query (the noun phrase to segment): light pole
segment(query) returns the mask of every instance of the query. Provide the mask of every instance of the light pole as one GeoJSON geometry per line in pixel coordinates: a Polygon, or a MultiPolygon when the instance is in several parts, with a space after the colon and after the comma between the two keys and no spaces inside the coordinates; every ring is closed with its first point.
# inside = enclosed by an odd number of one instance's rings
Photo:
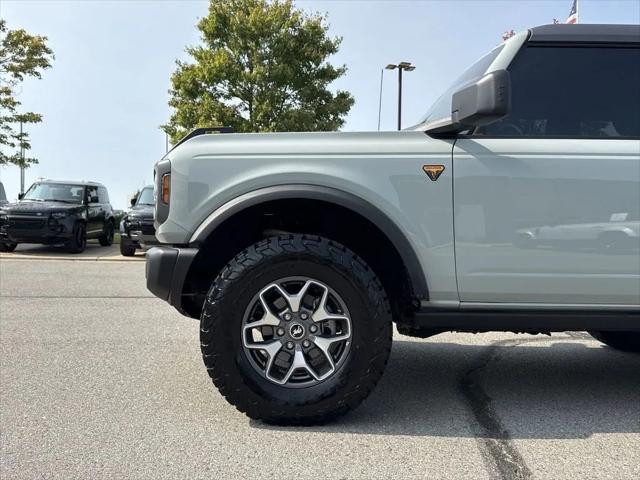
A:
{"type": "Polygon", "coordinates": [[[20,120],[20,156],[21,160],[20,171],[20,194],[24,194],[25,172],[24,159],[25,151],[24,153],[23,126],[23,122],[24,121],[20,120]]]}
{"type": "Polygon", "coordinates": [[[401,123],[402,101],[402,71],[411,71],[415,70],[415,66],[410,63],[412,62],[401,62],[397,64],[388,64],[385,68],[389,70],[398,69],[398,130],[401,130],[401,123]]]}
{"type": "Polygon", "coordinates": [[[381,115],[382,98],[383,80],[384,69],[381,69],[380,83],[379,96],[379,102],[378,119],[377,130],[380,131],[381,115]]]}

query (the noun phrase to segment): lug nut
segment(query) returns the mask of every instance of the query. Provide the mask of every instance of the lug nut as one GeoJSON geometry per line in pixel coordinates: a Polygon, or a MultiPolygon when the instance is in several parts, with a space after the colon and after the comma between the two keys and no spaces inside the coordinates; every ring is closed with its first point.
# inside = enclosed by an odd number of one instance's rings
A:
{"type": "Polygon", "coordinates": [[[310,345],[310,341],[308,340],[304,340],[302,343],[303,347],[308,348],[310,345]]]}
{"type": "Polygon", "coordinates": [[[306,320],[308,318],[308,314],[306,312],[302,312],[301,314],[300,312],[300,317],[302,320],[306,320]]]}
{"type": "Polygon", "coordinates": [[[289,340],[286,344],[286,348],[291,350],[292,349],[294,348],[294,343],[290,341],[289,340]]]}
{"type": "Polygon", "coordinates": [[[289,321],[293,318],[292,317],[291,313],[287,313],[289,312],[285,313],[283,317],[285,321],[289,321]]]}
{"type": "Polygon", "coordinates": [[[284,336],[285,334],[285,330],[282,328],[278,328],[276,332],[278,336],[284,336]]]}
{"type": "Polygon", "coordinates": [[[309,328],[310,332],[312,333],[316,333],[318,329],[316,325],[311,325],[309,328]]]}

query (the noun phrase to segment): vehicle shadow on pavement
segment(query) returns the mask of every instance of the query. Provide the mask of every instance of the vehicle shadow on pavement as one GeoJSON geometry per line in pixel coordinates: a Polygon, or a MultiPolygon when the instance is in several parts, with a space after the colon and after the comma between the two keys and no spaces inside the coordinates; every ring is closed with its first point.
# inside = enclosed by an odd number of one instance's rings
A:
{"type": "MultiPolygon", "coordinates": [[[[301,431],[390,435],[531,439],[586,438],[598,433],[640,433],[640,355],[619,352],[595,342],[579,343],[569,337],[515,336],[511,340],[490,345],[469,345],[437,342],[437,336],[426,342],[395,341],[387,369],[376,390],[356,411],[330,424],[318,427],[299,427],[301,431]],[[494,428],[487,428],[483,415],[495,417],[494,428]]],[[[286,429],[253,421],[255,428],[286,429]]]]}
{"type": "MultiPolygon", "coordinates": [[[[58,245],[24,244],[19,244],[15,251],[10,253],[4,253],[0,256],[7,259],[26,258],[63,259],[68,260],[101,259],[130,259],[133,257],[122,257],[119,250],[119,245],[115,244],[108,247],[101,246],[97,240],[89,240],[84,251],[80,254],[74,253],[69,253],[66,246],[62,244],[58,245]]],[[[136,253],[135,257],[144,258],[145,252],[141,250],[136,253]]]]}

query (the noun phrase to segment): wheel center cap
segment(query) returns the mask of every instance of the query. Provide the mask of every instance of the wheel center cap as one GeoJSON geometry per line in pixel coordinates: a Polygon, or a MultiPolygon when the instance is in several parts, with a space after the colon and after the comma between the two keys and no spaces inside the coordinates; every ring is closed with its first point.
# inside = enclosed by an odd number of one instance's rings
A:
{"type": "Polygon", "coordinates": [[[297,323],[291,325],[289,332],[290,336],[294,339],[297,340],[301,339],[304,335],[305,333],[305,329],[301,324],[297,323]]]}

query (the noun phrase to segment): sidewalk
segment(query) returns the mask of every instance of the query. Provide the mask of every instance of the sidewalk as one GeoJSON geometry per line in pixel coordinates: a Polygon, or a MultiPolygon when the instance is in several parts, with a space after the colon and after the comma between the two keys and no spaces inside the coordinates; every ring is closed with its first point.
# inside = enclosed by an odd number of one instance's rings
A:
{"type": "Polygon", "coordinates": [[[23,260],[44,260],[89,261],[123,261],[127,262],[132,261],[144,261],[145,257],[144,251],[138,251],[134,257],[125,257],[120,254],[119,245],[112,245],[109,247],[102,247],[95,241],[89,241],[84,252],[80,254],[76,254],[68,253],[63,246],[53,246],[33,244],[20,244],[13,253],[0,252],[0,259],[23,260]]]}

